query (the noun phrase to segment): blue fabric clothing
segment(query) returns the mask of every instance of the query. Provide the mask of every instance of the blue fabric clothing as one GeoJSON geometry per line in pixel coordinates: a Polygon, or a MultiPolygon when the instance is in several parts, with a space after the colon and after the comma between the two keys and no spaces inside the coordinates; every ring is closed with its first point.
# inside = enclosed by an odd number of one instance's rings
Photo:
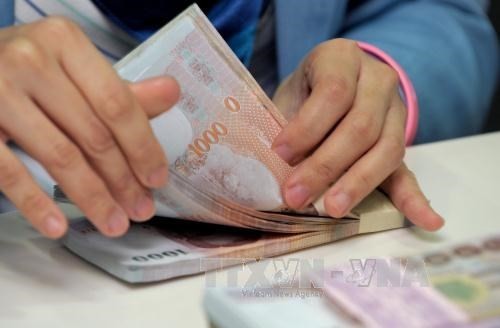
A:
{"type": "Polygon", "coordinates": [[[260,14],[263,4],[263,0],[220,0],[207,15],[209,19],[231,48],[244,64],[248,66],[251,58],[256,29],[260,14]]]}
{"type": "Polygon", "coordinates": [[[276,0],[277,40],[279,74],[282,79],[292,72],[304,56],[317,44],[333,37],[344,37],[368,42],[382,49],[394,58],[407,72],[415,87],[420,107],[419,127],[417,132],[416,143],[426,142],[472,134],[480,132],[487,116],[499,69],[498,39],[485,13],[488,2],[473,0],[377,0],[370,1],[290,0],[276,0]]]}
{"type": "MultiPolygon", "coordinates": [[[[276,65],[281,80],[293,71],[312,48],[324,41],[338,37],[350,38],[371,43],[387,52],[405,69],[415,86],[420,106],[420,116],[417,143],[461,136],[480,132],[486,117],[499,69],[498,41],[494,31],[485,14],[488,1],[474,0],[328,0],[275,0],[276,34],[276,65]]],[[[1,0],[0,5],[0,24],[12,24],[12,0],[1,0]]],[[[229,1],[219,9],[229,8],[229,1]]]]}
{"type": "Polygon", "coordinates": [[[14,22],[14,1],[12,0],[6,0],[4,1],[0,1],[0,28],[12,25],[14,22]]]}
{"type": "MultiPolygon", "coordinates": [[[[250,61],[255,32],[261,10],[262,10],[263,0],[204,0],[198,3],[212,23],[242,62],[248,65],[250,61]]],[[[118,25],[139,41],[144,41],[182,10],[191,4],[192,0],[167,1],[163,0],[144,0],[139,2],[134,0],[91,0],[118,25]]]]}

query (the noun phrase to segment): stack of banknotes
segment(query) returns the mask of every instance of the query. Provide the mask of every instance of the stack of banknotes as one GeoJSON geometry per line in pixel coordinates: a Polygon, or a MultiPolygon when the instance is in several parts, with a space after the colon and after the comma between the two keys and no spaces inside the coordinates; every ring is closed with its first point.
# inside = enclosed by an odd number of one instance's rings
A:
{"type": "MultiPolygon", "coordinates": [[[[271,327],[307,327],[311,328],[360,326],[367,327],[500,327],[500,235],[455,245],[447,249],[405,258],[352,260],[329,270],[310,273],[310,286],[298,286],[297,281],[276,280],[273,284],[262,284],[255,280],[230,288],[208,287],[205,294],[204,307],[213,327],[221,328],[232,327],[262,328],[271,327]]],[[[298,279],[294,272],[288,272],[287,277],[298,279]]],[[[296,270],[295,266],[288,265],[289,271],[296,270]]]]}
{"type": "MultiPolygon", "coordinates": [[[[286,124],[286,120],[248,72],[197,6],[193,5],[118,63],[115,68],[125,80],[135,81],[168,74],[176,78],[181,88],[181,100],[169,111],[152,120],[152,127],[170,162],[169,183],[165,188],[153,191],[159,218],[151,224],[134,224],[127,235],[118,239],[108,239],[100,235],[85,218],[73,221],[64,243],[70,250],[115,276],[130,282],[148,282],[197,273],[211,268],[200,268],[200,258],[227,257],[260,258],[273,256],[363,233],[399,228],[405,225],[404,218],[383,194],[376,191],[368,197],[344,219],[334,219],[326,215],[321,197],[311,207],[299,213],[287,210],[280,188],[294,170],[270,149],[274,139],[286,124]],[[199,224],[183,222],[189,220],[199,224]]],[[[67,201],[59,189],[55,194],[57,200],[67,201]]]]}

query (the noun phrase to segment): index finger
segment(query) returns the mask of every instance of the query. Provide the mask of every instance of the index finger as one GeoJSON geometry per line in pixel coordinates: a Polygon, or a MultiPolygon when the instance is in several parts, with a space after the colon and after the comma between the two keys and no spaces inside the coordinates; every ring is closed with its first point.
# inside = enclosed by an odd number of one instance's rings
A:
{"type": "Polygon", "coordinates": [[[64,32],[56,34],[64,39],[64,47],[56,47],[60,50],[59,59],[64,69],[91,106],[96,115],[112,133],[138,179],[144,186],[156,188],[163,186],[166,182],[168,171],[168,163],[162,148],[154,135],[147,116],[126,82],[121,79],[110,65],[79,29],[71,22],[61,18],[55,18],[49,22],[52,26],[52,30],[64,32]]]}

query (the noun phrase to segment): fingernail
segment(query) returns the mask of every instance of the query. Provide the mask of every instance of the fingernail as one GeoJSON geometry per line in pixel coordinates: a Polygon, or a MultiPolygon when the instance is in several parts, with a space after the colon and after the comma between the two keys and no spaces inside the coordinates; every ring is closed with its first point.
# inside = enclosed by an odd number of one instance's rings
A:
{"type": "Polygon", "coordinates": [[[436,215],[435,220],[429,224],[427,226],[427,230],[434,231],[435,231],[443,227],[445,223],[445,222],[444,218],[437,214],[436,215]]]}
{"type": "Polygon", "coordinates": [[[64,225],[59,218],[53,215],[50,215],[44,219],[44,228],[47,235],[51,237],[57,237],[61,235],[64,231],[64,225]]]}
{"type": "Polygon", "coordinates": [[[148,182],[151,186],[156,187],[160,187],[166,184],[167,180],[168,171],[168,167],[166,165],[162,165],[162,166],[158,168],[151,173],[148,178],[148,182]]]}
{"type": "Polygon", "coordinates": [[[310,192],[309,188],[300,184],[298,184],[286,190],[285,196],[287,204],[291,207],[294,208],[298,209],[303,207],[310,196],[310,192]]]}
{"type": "Polygon", "coordinates": [[[333,206],[337,211],[338,214],[342,216],[346,214],[348,210],[351,203],[351,199],[346,193],[342,192],[339,192],[331,196],[331,202],[333,206]]]}
{"type": "Polygon", "coordinates": [[[128,228],[129,222],[128,218],[126,214],[123,210],[119,209],[115,209],[114,211],[108,219],[107,226],[108,226],[108,230],[111,235],[120,235],[124,233],[128,228]]]}
{"type": "Polygon", "coordinates": [[[288,163],[289,163],[293,160],[294,156],[294,155],[291,148],[287,145],[285,144],[281,144],[273,149],[276,154],[284,161],[288,163]]]}
{"type": "Polygon", "coordinates": [[[437,226],[439,227],[437,227],[438,229],[444,226],[446,221],[445,221],[443,217],[439,216],[437,223],[438,222],[437,226]]]}
{"type": "Polygon", "coordinates": [[[134,211],[137,219],[149,219],[154,213],[154,203],[152,199],[148,195],[144,195],[139,198],[140,199],[136,202],[134,211]]]}

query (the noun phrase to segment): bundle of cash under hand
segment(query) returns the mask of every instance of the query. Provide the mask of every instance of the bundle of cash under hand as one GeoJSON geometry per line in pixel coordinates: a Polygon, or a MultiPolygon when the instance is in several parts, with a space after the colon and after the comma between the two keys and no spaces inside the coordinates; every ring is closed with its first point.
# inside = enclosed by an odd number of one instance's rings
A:
{"type": "MultiPolygon", "coordinates": [[[[147,282],[196,273],[209,269],[198,266],[200,258],[232,256],[250,258],[268,257],[340,239],[353,235],[402,227],[405,222],[403,216],[382,193],[376,191],[368,197],[346,219],[334,219],[326,215],[321,197],[314,205],[300,213],[294,213],[287,209],[281,195],[281,186],[294,170],[270,149],[274,139],[286,124],[285,119],[234,54],[197,6],[193,5],[119,62],[115,67],[124,80],[135,81],[162,75],[174,76],[181,86],[181,99],[173,108],[151,121],[152,127],[170,162],[169,183],[165,188],[153,191],[158,215],[164,217],[161,226],[140,224],[133,225],[127,235],[118,239],[108,239],[102,236],[84,219],[73,221],[64,243],[70,250],[120,278],[132,282],[147,282]],[[198,225],[189,224],[166,218],[174,218],[205,223],[198,225]],[[254,229],[260,232],[248,232],[243,229],[254,229]],[[230,226],[235,228],[227,229],[220,226],[230,226]]],[[[62,193],[56,193],[56,200],[66,201],[62,193]]]]}
{"type": "MultiPolygon", "coordinates": [[[[291,272],[274,276],[288,277],[290,281],[278,280],[266,285],[256,281],[242,283],[239,287],[225,288],[208,287],[205,294],[204,307],[215,328],[235,327],[311,327],[350,327],[354,326],[375,327],[500,327],[500,234],[475,241],[465,242],[446,249],[405,258],[352,260],[329,270],[309,273],[307,279],[291,272]],[[310,282],[308,286],[300,285],[299,279],[310,282]]],[[[289,265],[289,272],[297,267],[289,265]]]]}

